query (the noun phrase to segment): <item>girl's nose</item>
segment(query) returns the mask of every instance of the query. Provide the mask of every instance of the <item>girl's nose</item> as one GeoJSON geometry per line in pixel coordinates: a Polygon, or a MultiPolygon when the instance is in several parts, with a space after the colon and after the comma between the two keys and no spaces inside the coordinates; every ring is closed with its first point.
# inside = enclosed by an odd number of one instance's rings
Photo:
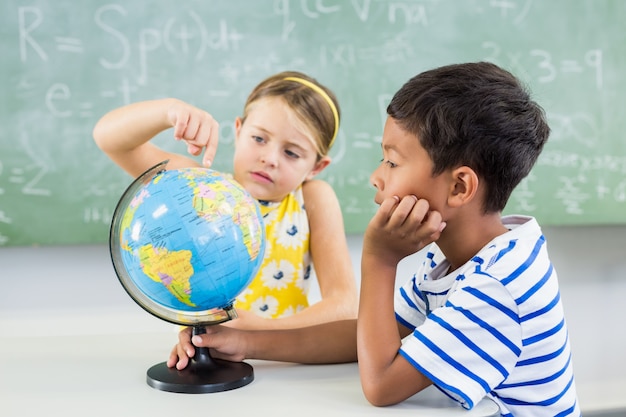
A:
{"type": "Polygon", "coordinates": [[[278,160],[277,151],[270,149],[270,147],[266,147],[266,148],[261,154],[260,159],[262,163],[273,167],[277,166],[278,160]]]}

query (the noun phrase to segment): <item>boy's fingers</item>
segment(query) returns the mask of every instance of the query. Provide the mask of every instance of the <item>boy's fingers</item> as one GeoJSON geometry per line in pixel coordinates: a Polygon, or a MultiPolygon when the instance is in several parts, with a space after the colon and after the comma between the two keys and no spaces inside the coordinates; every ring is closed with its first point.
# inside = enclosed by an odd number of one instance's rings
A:
{"type": "Polygon", "coordinates": [[[389,219],[394,211],[395,208],[398,204],[400,200],[398,196],[394,196],[389,198],[385,198],[381,203],[374,217],[374,218],[378,218],[379,221],[386,223],[389,219]]]}
{"type": "Polygon", "coordinates": [[[418,207],[418,198],[412,195],[410,195],[402,198],[395,209],[392,217],[390,223],[393,226],[400,226],[411,216],[417,219],[418,215],[419,216],[423,217],[428,207],[427,203],[424,209],[424,200],[421,200],[422,204],[418,207]]]}

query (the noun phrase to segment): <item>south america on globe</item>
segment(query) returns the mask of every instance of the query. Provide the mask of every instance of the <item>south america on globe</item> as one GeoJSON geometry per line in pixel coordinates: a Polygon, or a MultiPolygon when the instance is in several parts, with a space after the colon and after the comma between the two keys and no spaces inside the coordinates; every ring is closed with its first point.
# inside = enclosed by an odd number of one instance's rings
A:
{"type": "Polygon", "coordinates": [[[114,213],[110,236],[110,248],[115,270],[126,291],[141,307],[164,320],[183,325],[209,324],[230,319],[222,313],[231,306],[235,298],[253,279],[262,261],[265,248],[265,231],[257,201],[229,175],[205,168],[164,169],[167,162],[163,162],[142,175],[124,193],[114,213]]]}

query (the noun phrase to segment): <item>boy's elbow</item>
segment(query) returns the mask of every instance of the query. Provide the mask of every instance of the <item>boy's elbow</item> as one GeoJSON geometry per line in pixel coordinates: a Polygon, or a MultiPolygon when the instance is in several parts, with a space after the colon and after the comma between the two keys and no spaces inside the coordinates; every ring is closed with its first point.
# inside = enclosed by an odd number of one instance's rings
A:
{"type": "Polygon", "coordinates": [[[367,400],[373,405],[379,407],[383,407],[401,403],[430,385],[430,381],[424,377],[414,380],[398,374],[380,374],[372,375],[368,378],[364,376],[362,370],[361,377],[361,383],[364,394],[367,400]]]}
{"type": "Polygon", "coordinates": [[[382,388],[380,384],[372,383],[368,384],[362,383],[363,392],[368,402],[377,407],[383,407],[393,405],[398,403],[403,400],[396,400],[390,397],[387,391],[382,388]]]}

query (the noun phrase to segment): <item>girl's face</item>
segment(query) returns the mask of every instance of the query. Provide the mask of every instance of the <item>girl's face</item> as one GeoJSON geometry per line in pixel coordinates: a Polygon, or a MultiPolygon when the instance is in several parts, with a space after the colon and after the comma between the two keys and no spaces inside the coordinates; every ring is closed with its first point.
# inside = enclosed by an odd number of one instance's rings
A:
{"type": "Polygon", "coordinates": [[[279,201],[305,181],[312,178],[324,169],[330,162],[330,157],[323,157],[320,161],[312,142],[302,130],[294,113],[279,97],[267,97],[259,100],[249,108],[245,123],[239,117],[235,122],[236,135],[234,161],[234,177],[255,199],[269,201],[279,201]]]}

